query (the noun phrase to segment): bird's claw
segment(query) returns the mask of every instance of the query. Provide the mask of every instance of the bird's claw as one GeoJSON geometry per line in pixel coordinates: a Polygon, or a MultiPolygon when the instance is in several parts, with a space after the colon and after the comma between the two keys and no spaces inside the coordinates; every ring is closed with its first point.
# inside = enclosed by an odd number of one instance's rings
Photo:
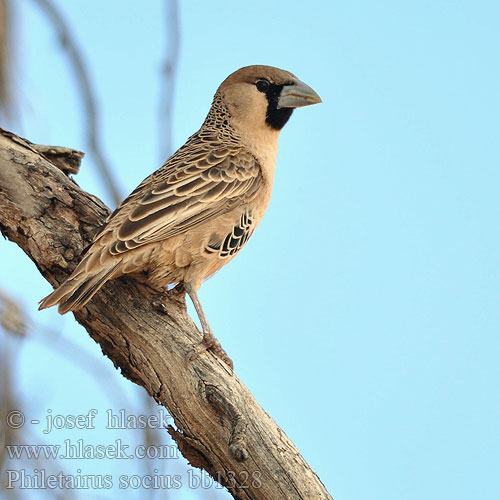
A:
{"type": "Polygon", "coordinates": [[[201,353],[206,351],[210,351],[214,354],[230,367],[229,368],[233,371],[233,363],[231,359],[222,347],[219,341],[215,338],[211,332],[209,334],[205,333],[204,334],[202,342],[196,346],[188,355],[188,361],[193,361],[198,358],[201,353]]]}

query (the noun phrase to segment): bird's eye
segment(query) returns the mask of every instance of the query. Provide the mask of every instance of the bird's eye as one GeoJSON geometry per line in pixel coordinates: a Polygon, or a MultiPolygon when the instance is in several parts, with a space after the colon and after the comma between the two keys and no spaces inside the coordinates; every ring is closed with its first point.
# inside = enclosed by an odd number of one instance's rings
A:
{"type": "Polygon", "coordinates": [[[255,84],[257,88],[258,91],[262,92],[266,92],[269,88],[270,84],[268,80],[264,79],[259,79],[255,84]]]}

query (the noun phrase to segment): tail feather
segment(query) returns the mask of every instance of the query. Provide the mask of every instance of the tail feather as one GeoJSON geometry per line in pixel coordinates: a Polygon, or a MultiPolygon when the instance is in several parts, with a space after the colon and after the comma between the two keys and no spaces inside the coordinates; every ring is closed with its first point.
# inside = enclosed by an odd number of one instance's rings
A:
{"type": "Polygon", "coordinates": [[[114,275],[119,265],[119,261],[113,266],[101,270],[95,274],[89,275],[84,273],[70,278],[64,282],[55,290],[49,295],[40,301],[39,306],[40,310],[59,304],[58,311],[63,314],[69,311],[75,311],[84,307],[104,284],[114,275]]]}

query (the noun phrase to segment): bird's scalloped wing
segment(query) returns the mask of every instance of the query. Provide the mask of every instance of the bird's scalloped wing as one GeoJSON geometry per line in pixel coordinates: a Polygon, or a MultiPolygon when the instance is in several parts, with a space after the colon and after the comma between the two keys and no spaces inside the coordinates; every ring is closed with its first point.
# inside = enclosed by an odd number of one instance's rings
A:
{"type": "Polygon", "coordinates": [[[111,255],[117,255],[132,249],[149,243],[163,240],[186,231],[213,217],[226,213],[236,206],[252,200],[256,195],[262,183],[262,177],[260,165],[254,156],[248,152],[215,145],[191,140],[182,148],[160,169],[142,182],[112,215],[97,239],[108,248],[111,255]]]}

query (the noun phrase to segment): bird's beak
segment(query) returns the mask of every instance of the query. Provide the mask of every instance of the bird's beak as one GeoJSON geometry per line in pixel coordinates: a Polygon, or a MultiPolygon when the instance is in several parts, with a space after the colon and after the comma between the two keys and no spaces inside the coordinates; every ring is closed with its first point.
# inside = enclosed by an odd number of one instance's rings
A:
{"type": "Polygon", "coordinates": [[[278,109],[285,108],[294,108],[306,106],[322,102],[322,101],[318,94],[310,87],[301,81],[294,78],[291,84],[285,85],[283,87],[278,102],[277,107],[278,109]]]}

